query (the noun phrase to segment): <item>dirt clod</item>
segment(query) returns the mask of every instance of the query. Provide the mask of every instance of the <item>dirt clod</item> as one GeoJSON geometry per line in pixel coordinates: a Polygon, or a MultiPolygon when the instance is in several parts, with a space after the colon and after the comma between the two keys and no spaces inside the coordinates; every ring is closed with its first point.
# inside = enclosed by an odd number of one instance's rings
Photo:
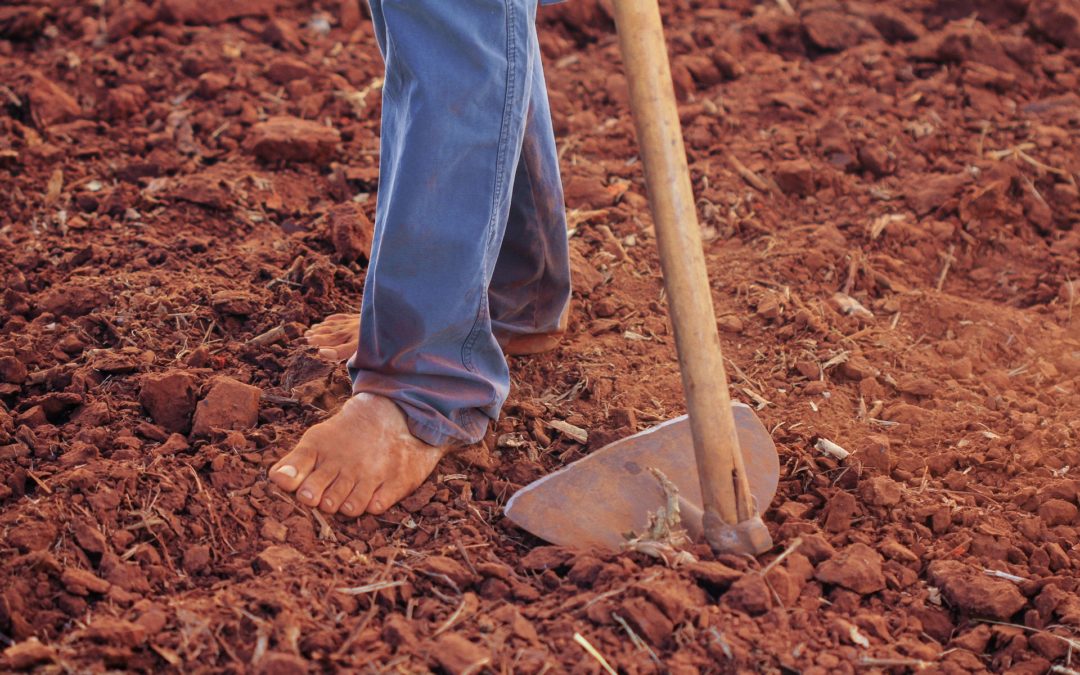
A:
{"type": "Polygon", "coordinates": [[[1039,505],[1038,512],[1039,516],[1047,526],[1068,525],[1076,522],[1078,513],[1078,509],[1076,505],[1070,502],[1060,499],[1050,499],[1039,505]]]}
{"type": "Polygon", "coordinates": [[[65,568],[60,580],[65,589],[72,594],[85,596],[90,593],[96,593],[101,594],[107,592],[110,586],[109,582],[88,571],[77,568],[65,568]]]}
{"type": "Polygon", "coordinates": [[[783,162],[777,166],[776,181],[779,186],[785,193],[800,196],[810,195],[814,190],[813,166],[806,160],[800,159],[783,162]]]}
{"type": "Polygon", "coordinates": [[[0,381],[15,384],[21,384],[27,379],[28,373],[26,366],[20,360],[13,356],[0,357],[0,381]]]}
{"type": "Polygon", "coordinates": [[[204,544],[190,546],[184,553],[182,563],[185,570],[190,574],[197,574],[206,570],[210,564],[211,560],[211,555],[209,546],[204,544]]]}
{"type": "Polygon", "coordinates": [[[249,429],[257,424],[261,390],[257,387],[241,383],[231,378],[222,376],[214,379],[207,394],[196,406],[192,428],[192,433],[197,436],[206,436],[214,429],[231,430],[249,429]]]}
{"type": "Polygon", "coordinates": [[[361,208],[357,205],[351,203],[334,207],[329,213],[329,221],[333,245],[339,260],[346,263],[366,259],[369,255],[373,234],[373,225],[361,208]]]}
{"type": "Polygon", "coordinates": [[[303,559],[304,555],[289,545],[272,545],[267,547],[255,557],[255,567],[264,572],[279,572],[288,569],[295,563],[303,559]]]}
{"type": "Polygon", "coordinates": [[[146,638],[146,631],[142,626],[128,621],[106,616],[101,616],[93,619],[81,635],[85,638],[98,643],[129,647],[134,647],[143,643],[146,638]]]}
{"type": "Polygon", "coordinates": [[[1080,4],[1073,0],[1033,0],[1029,8],[1028,17],[1032,25],[1055,43],[1063,47],[1080,48],[1080,4]]]}
{"type": "Polygon", "coordinates": [[[41,521],[29,521],[21,524],[8,533],[7,542],[25,552],[45,550],[52,546],[58,534],[58,527],[53,523],[41,521]]]}
{"type": "Polygon", "coordinates": [[[306,660],[296,655],[280,652],[268,652],[255,665],[253,672],[259,675],[305,675],[310,672],[310,665],[306,660]]]}
{"type": "Polygon", "coordinates": [[[41,126],[46,127],[68,121],[80,115],[81,109],[76,99],[57,83],[39,73],[32,73],[26,95],[28,99],[35,119],[40,122],[41,126]]]}
{"type": "Polygon", "coordinates": [[[474,581],[475,577],[464,565],[451,558],[444,556],[432,556],[423,560],[421,564],[417,565],[417,569],[426,574],[439,578],[445,578],[458,589],[464,589],[474,581]]]}
{"type": "Polygon", "coordinates": [[[638,634],[654,646],[660,646],[670,639],[674,624],[656,605],[642,597],[634,597],[626,600],[620,604],[618,612],[631,626],[638,634]]]}
{"type": "Polygon", "coordinates": [[[247,143],[254,155],[265,162],[287,161],[320,163],[326,161],[334,152],[337,145],[340,141],[340,135],[337,130],[312,121],[291,117],[280,116],[258,124],[252,128],[247,143]]]}
{"type": "Polygon", "coordinates": [[[1006,621],[1026,605],[1026,600],[1017,588],[1014,582],[992,577],[958,561],[939,560],[931,563],[928,568],[928,575],[931,581],[939,587],[952,604],[962,611],[977,616],[983,616],[1002,621],[1006,621]]]}
{"type": "Polygon", "coordinates": [[[155,423],[172,433],[185,433],[190,429],[192,416],[196,405],[196,380],[191,374],[181,371],[171,371],[144,375],[138,401],[148,413],[155,423]]]}
{"type": "Polygon", "coordinates": [[[893,506],[901,502],[903,494],[900,484],[885,476],[875,476],[860,486],[860,497],[867,503],[877,506],[893,506]]]}
{"type": "Polygon", "coordinates": [[[723,597],[725,602],[736,608],[741,610],[752,616],[760,615],[768,611],[772,606],[772,598],[770,589],[764,577],[755,573],[746,574],[733,584],[723,597]]]}
{"type": "Polygon", "coordinates": [[[37,637],[32,637],[24,641],[14,644],[6,648],[3,652],[3,657],[8,667],[14,670],[26,670],[43,663],[53,661],[55,657],[55,650],[51,647],[40,642],[37,637]]]}
{"type": "Polygon", "coordinates": [[[447,633],[437,639],[433,646],[433,656],[436,662],[450,675],[464,675],[480,672],[491,660],[490,654],[482,647],[474,643],[457,633],[447,633]]]}
{"type": "Polygon", "coordinates": [[[819,564],[816,569],[815,578],[824,583],[837,585],[864,595],[885,589],[885,578],[882,571],[882,556],[876,551],[865,544],[855,543],[840,551],[833,557],[819,564]]]}

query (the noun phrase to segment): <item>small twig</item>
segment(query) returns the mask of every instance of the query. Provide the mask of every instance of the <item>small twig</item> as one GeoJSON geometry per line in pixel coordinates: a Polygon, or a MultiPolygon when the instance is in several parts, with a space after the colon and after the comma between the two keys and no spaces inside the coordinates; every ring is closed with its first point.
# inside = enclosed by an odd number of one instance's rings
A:
{"type": "MultiPolygon", "coordinates": [[[[618,588],[608,591],[599,594],[582,605],[582,610],[586,609],[595,603],[623,593],[628,590],[634,584],[628,583],[618,588]]],[[[642,584],[646,584],[658,578],[661,575],[657,572],[652,574],[641,581],[642,584]]],[[[566,609],[569,603],[564,603],[562,609],[566,609]]]]}
{"type": "Polygon", "coordinates": [[[627,253],[620,240],[613,233],[609,226],[602,224],[596,227],[596,230],[600,232],[604,239],[614,250],[614,254],[623,262],[629,261],[630,257],[627,253]]]}
{"type": "Polygon", "coordinates": [[[858,660],[858,665],[872,667],[908,667],[920,670],[931,667],[934,663],[917,659],[891,658],[878,658],[863,656],[858,660]]]}
{"type": "Polygon", "coordinates": [[[822,437],[817,440],[814,447],[819,451],[829,455],[838,460],[845,460],[851,453],[831,440],[822,437]]]}
{"type": "Polygon", "coordinates": [[[936,282],[935,289],[940,292],[942,289],[951,265],[955,260],[954,253],[955,249],[955,245],[951,244],[948,252],[943,255],[944,263],[936,282]]]}
{"type": "Polygon", "coordinates": [[[749,378],[747,374],[741,369],[737,363],[730,359],[725,357],[724,359],[737,377],[743,381],[744,383],[757,389],[763,389],[760,384],[749,378]]]}
{"type": "MultiPolygon", "coordinates": [[[[332,659],[338,659],[348,652],[351,648],[352,644],[359,636],[371,621],[379,609],[380,605],[372,599],[370,602],[369,610],[365,616],[331,656],[332,659]]],[[[392,549],[391,554],[379,576],[384,577],[388,574],[395,562],[398,551],[397,549],[392,549]]]]}
{"type": "Polygon", "coordinates": [[[796,537],[782,553],[777,558],[772,561],[764,568],[760,572],[761,576],[766,576],[771,570],[799,548],[802,545],[803,541],[801,537],[796,537]]]}
{"type": "Polygon", "coordinates": [[[588,442],[588,431],[562,420],[554,419],[544,422],[545,425],[560,432],[564,436],[583,445],[588,442]]]}
{"type": "Polygon", "coordinates": [[[1032,180],[1026,176],[1021,174],[1021,178],[1027,188],[1042,205],[1048,209],[1051,208],[1043,196],[1039,191],[1032,180]]]}
{"type": "Polygon", "coordinates": [[[259,335],[254,337],[247,341],[248,345],[260,347],[276,343],[276,342],[288,339],[288,335],[284,325],[279,325],[259,335]]]}
{"type": "Polygon", "coordinates": [[[734,659],[734,655],[730,645],[726,640],[722,632],[721,632],[715,627],[710,627],[709,631],[712,636],[714,641],[721,649],[726,657],[730,660],[734,659]]]}
{"type": "Polygon", "coordinates": [[[1021,629],[1028,632],[1044,634],[1065,642],[1069,646],[1070,650],[1080,649],[1080,640],[1060,636],[1045,630],[1038,629],[1015,623],[1003,622],[987,619],[975,619],[978,621],[989,624],[998,625],[1021,629]]]}
{"type": "MultiPolygon", "coordinates": [[[[419,573],[430,578],[441,582],[454,591],[459,596],[463,595],[456,582],[448,576],[444,574],[429,571],[421,569],[415,569],[400,563],[397,563],[399,566],[414,572],[419,573]]],[[[432,588],[432,592],[437,589],[432,588]]]]}
{"type": "Polygon", "coordinates": [[[208,326],[200,342],[200,346],[207,344],[209,339],[210,335],[216,326],[216,320],[212,320],[208,326]]]}
{"type": "Polygon", "coordinates": [[[477,576],[480,576],[459,537],[455,537],[455,545],[467,566],[472,573],[477,576]]]}
{"type": "Polygon", "coordinates": [[[984,148],[985,140],[990,130],[991,126],[989,122],[984,121],[981,127],[981,131],[977,145],[977,157],[982,158],[984,154],[984,148]]]}
{"type": "Polygon", "coordinates": [[[1018,147],[1016,150],[1016,154],[1019,158],[1028,163],[1047,172],[1066,177],[1069,177],[1069,172],[1049,166],[1035,159],[1029,155],[1022,149],[1018,147]]]}
{"type": "Polygon", "coordinates": [[[372,601],[368,611],[356,627],[342,643],[340,647],[331,655],[332,660],[339,658],[350,650],[354,642],[368,625],[374,617],[378,610],[380,605],[376,602],[372,601]]]}
{"type": "Polygon", "coordinates": [[[210,534],[212,542],[216,540],[215,529],[221,532],[221,539],[234,553],[236,550],[225,536],[217,517],[216,512],[214,508],[212,499],[209,494],[204,488],[195,469],[191,465],[184,463],[192,474],[197,486],[198,492],[204,496],[210,516],[210,534]]]}
{"type": "Polygon", "coordinates": [[[320,526],[319,539],[333,542],[337,543],[338,539],[333,529],[328,522],[316,508],[311,509],[311,513],[320,526]]]}
{"type": "Polygon", "coordinates": [[[769,401],[748,387],[740,387],[742,392],[756,403],[755,410],[762,410],[771,403],[769,401]]]}
{"type": "Polygon", "coordinates": [[[755,389],[763,389],[760,384],[750,379],[742,370],[739,365],[730,359],[724,358],[728,365],[733,371],[736,377],[748,386],[741,388],[742,392],[753,400],[757,404],[756,409],[760,410],[772,403],[759,393],[755,389]]]}
{"type": "Polygon", "coordinates": [[[588,654],[594,658],[609,675],[618,675],[605,658],[593,646],[588,640],[579,633],[575,632],[573,638],[588,654]]]}
{"type": "Polygon", "coordinates": [[[874,314],[853,297],[841,292],[837,292],[833,294],[832,299],[838,308],[846,315],[851,315],[868,320],[874,318],[874,314]]]}
{"type": "Polygon", "coordinates": [[[652,648],[640,638],[637,634],[621,616],[614,612],[611,615],[616,622],[620,624],[627,633],[631,641],[637,649],[647,652],[653,662],[662,667],[662,662],[652,648]]]}
{"type": "Polygon", "coordinates": [[[456,609],[447,619],[432,635],[432,637],[436,637],[452,627],[464,610],[467,603],[467,596],[464,596],[456,609]]]}
{"type": "Polygon", "coordinates": [[[335,591],[342,594],[354,596],[377,592],[385,589],[403,586],[406,582],[402,580],[394,581],[383,581],[366,584],[361,586],[345,588],[337,588],[335,591]]]}
{"type": "Polygon", "coordinates": [[[8,87],[4,85],[0,85],[0,94],[2,94],[16,107],[21,107],[22,103],[19,97],[8,87]]]}
{"type": "Polygon", "coordinates": [[[300,406],[303,404],[298,399],[271,394],[264,391],[261,395],[262,400],[274,405],[283,406],[300,406]]]}
{"type": "Polygon", "coordinates": [[[853,288],[860,264],[861,260],[857,251],[852,251],[850,255],[847,274],[844,284],[841,291],[844,295],[850,295],[853,288]]]}
{"type": "Polygon", "coordinates": [[[784,14],[790,16],[795,16],[796,12],[788,0],[775,0],[784,14]]]}
{"type": "Polygon", "coordinates": [[[33,472],[28,470],[26,472],[29,477],[41,488],[48,494],[53,494],[52,489],[41,479],[33,472]]]}
{"type": "Polygon", "coordinates": [[[770,188],[767,182],[743,164],[735,155],[728,153],[727,158],[738,174],[750,185],[761,192],[767,194],[771,192],[770,188]]]}
{"type": "Polygon", "coordinates": [[[1036,148],[1035,143],[1029,142],[1025,142],[1013,147],[989,152],[987,156],[994,160],[1000,161],[1011,157],[1022,151],[1036,148]]]}
{"type": "Polygon", "coordinates": [[[1022,577],[1005,572],[988,568],[984,568],[983,571],[986,575],[1014,582],[1015,583],[1022,583],[1028,581],[1028,580],[1022,577]]]}

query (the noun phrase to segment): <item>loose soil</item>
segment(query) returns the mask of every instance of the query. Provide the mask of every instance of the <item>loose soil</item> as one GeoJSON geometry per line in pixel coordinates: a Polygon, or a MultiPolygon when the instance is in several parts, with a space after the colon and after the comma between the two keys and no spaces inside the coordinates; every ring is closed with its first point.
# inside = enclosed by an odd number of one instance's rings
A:
{"type": "Polygon", "coordinates": [[[359,304],[376,187],[380,63],[368,21],[356,1],[236,0],[232,2],[32,0],[0,7],[0,303],[0,642],[7,669],[300,673],[317,671],[602,672],[583,641],[621,672],[1043,672],[1069,663],[1080,623],[1077,468],[1080,464],[1080,197],[1080,5],[1074,0],[842,2],[664,1],[680,107],[734,397],[756,406],[781,450],[781,490],[765,515],[778,547],[758,560],[714,556],[698,545],[693,563],[546,547],[505,520],[500,508],[516,488],[611,441],[684,412],[677,368],[609,8],[592,0],[541,9],[540,25],[573,231],[575,308],[566,342],[552,354],[512,359],[513,394],[487,443],[448,459],[415,495],[379,518],[323,518],[271,487],[265,470],[347,391],[343,367],[318,360],[299,338],[304,325],[359,304]],[[555,420],[588,430],[584,444],[551,428],[555,420]],[[818,449],[823,438],[851,452],[845,459],[818,449]]]}

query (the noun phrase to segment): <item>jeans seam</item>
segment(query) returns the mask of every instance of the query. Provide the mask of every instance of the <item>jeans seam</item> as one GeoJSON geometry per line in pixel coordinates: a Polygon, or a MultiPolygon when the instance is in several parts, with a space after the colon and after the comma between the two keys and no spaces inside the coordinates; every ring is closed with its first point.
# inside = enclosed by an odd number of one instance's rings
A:
{"type": "MultiPolygon", "coordinates": [[[[496,225],[504,187],[505,158],[510,130],[510,113],[513,107],[513,99],[516,94],[515,87],[515,29],[514,14],[512,4],[514,0],[504,0],[507,36],[506,41],[507,69],[503,114],[496,156],[496,172],[493,192],[492,209],[488,224],[484,245],[490,248],[496,225]]],[[[480,335],[480,329],[488,312],[488,291],[486,287],[481,292],[480,304],[473,327],[462,348],[462,365],[471,372],[476,372],[472,359],[473,348],[480,335]]]]}
{"type": "MultiPolygon", "coordinates": [[[[532,327],[537,329],[540,309],[541,290],[548,270],[549,253],[546,238],[540,236],[540,246],[543,250],[542,265],[538,279],[534,285],[534,295],[532,303],[532,311],[530,321],[532,327]]],[[[527,177],[530,197],[533,203],[533,210],[539,224],[540,216],[538,206],[540,202],[537,196],[536,181],[528,161],[523,155],[524,169],[527,177]]]]}

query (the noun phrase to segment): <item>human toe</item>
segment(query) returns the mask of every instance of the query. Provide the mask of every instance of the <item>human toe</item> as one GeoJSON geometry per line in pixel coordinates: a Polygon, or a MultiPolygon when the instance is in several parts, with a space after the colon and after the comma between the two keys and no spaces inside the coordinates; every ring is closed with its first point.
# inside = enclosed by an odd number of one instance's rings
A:
{"type": "Polygon", "coordinates": [[[309,335],[307,338],[308,343],[320,346],[327,346],[339,344],[357,339],[356,331],[348,329],[338,329],[333,331],[326,331],[309,335]]]}
{"type": "Polygon", "coordinates": [[[344,499],[340,508],[340,512],[345,515],[353,517],[362,515],[367,509],[372,497],[374,486],[368,483],[360,481],[356,483],[353,489],[344,499]]]}
{"type": "Polygon", "coordinates": [[[317,329],[312,329],[305,333],[305,338],[310,342],[323,341],[337,339],[337,336],[344,335],[351,335],[356,332],[339,326],[334,327],[325,327],[317,329]]]}
{"type": "Polygon", "coordinates": [[[318,505],[319,509],[326,513],[331,514],[338,512],[343,506],[347,499],[354,489],[356,485],[356,478],[342,472],[324,492],[318,505]]]}
{"type": "Polygon", "coordinates": [[[395,477],[382,484],[372,495],[366,507],[366,512],[373,515],[380,515],[416,490],[423,481],[413,481],[405,480],[395,477]]]}
{"type": "Polygon", "coordinates": [[[308,477],[315,465],[317,457],[316,450],[301,439],[300,443],[289,453],[279,460],[269,471],[269,478],[280,488],[289,492],[295,491],[300,484],[308,477]]]}
{"type": "Polygon", "coordinates": [[[296,499],[307,506],[315,507],[319,505],[325,492],[336,479],[339,474],[338,467],[329,465],[324,465],[317,468],[305,479],[296,492],[296,499]]]}
{"type": "Polygon", "coordinates": [[[352,313],[338,313],[327,316],[323,321],[323,323],[331,323],[352,322],[359,321],[358,314],[352,313]]]}
{"type": "MultiPolygon", "coordinates": [[[[339,360],[345,360],[349,358],[357,351],[358,345],[358,341],[355,340],[348,343],[336,346],[329,349],[333,358],[337,358],[339,360]]],[[[327,349],[320,350],[320,354],[324,356],[331,356],[327,349]]]]}

